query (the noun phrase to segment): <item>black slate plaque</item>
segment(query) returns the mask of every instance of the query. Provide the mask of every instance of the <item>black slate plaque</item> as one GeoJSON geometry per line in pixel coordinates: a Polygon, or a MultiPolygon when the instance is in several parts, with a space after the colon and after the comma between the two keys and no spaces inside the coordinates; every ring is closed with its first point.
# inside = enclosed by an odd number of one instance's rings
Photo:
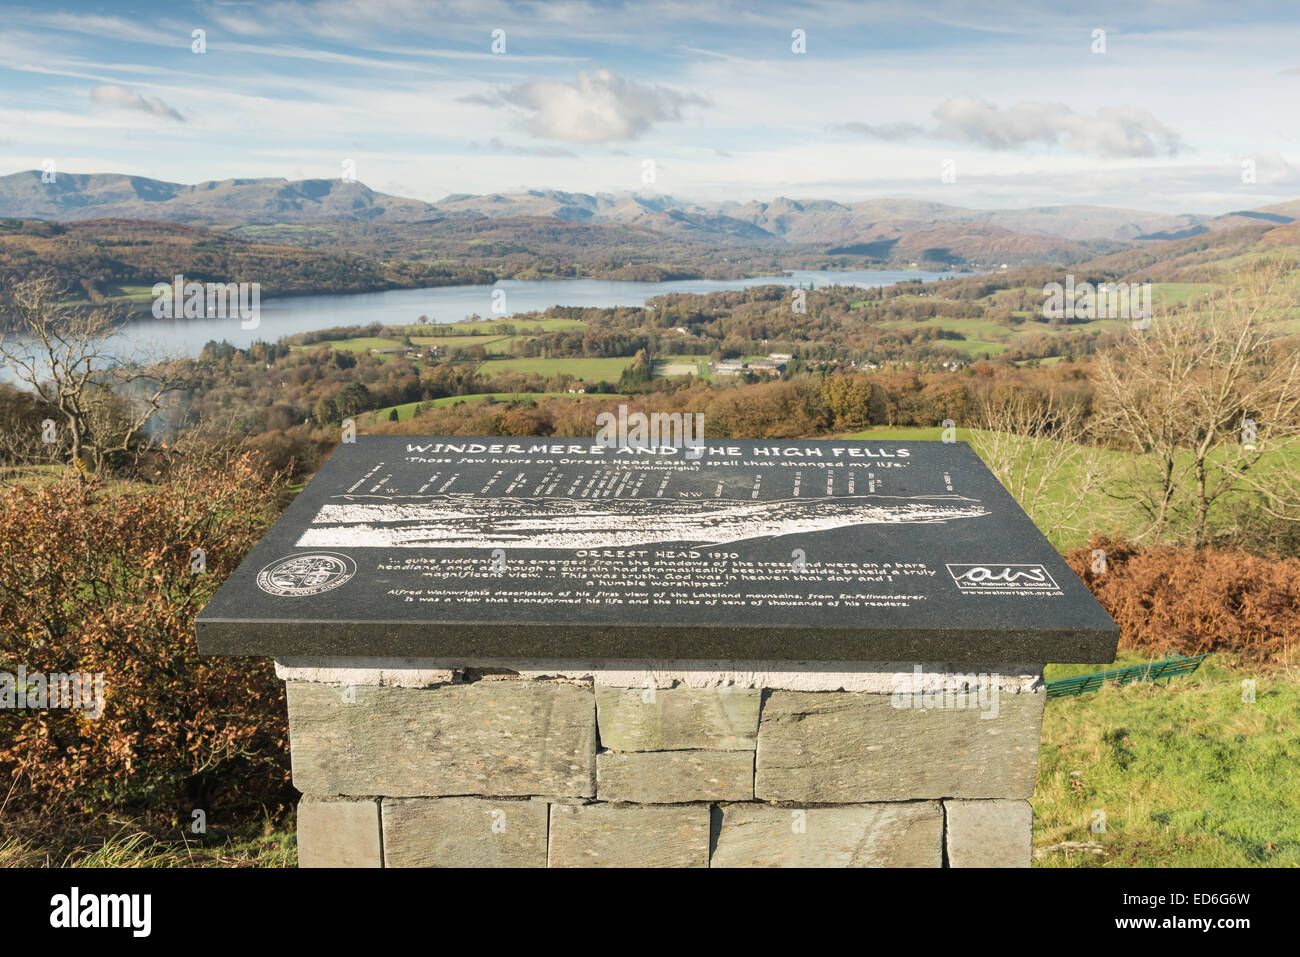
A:
{"type": "Polygon", "coordinates": [[[912,442],[709,440],[698,450],[605,447],[590,439],[361,436],[335,453],[197,617],[198,644],[202,653],[295,656],[400,656],[484,660],[556,659],[590,661],[635,659],[944,662],[1105,662],[1113,660],[1119,629],[966,443],[912,442]]]}

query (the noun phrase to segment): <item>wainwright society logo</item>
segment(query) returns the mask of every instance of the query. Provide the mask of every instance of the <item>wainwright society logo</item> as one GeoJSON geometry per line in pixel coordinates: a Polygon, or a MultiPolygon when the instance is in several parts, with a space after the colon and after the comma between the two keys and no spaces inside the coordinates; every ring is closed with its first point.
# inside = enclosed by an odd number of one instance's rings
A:
{"type": "Polygon", "coordinates": [[[1003,591],[1033,589],[1040,590],[1056,590],[1060,588],[1043,565],[1037,564],[950,564],[945,566],[961,591],[1003,591]]]}
{"type": "Polygon", "coordinates": [[[329,591],[340,586],[352,578],[356,571],[355,563],[347,556],[325,552],[320,552],[287,557],[265,566],[257,576],[257,586],[269,594],[282,597],[293,597],[314,595],[329,591]]]}

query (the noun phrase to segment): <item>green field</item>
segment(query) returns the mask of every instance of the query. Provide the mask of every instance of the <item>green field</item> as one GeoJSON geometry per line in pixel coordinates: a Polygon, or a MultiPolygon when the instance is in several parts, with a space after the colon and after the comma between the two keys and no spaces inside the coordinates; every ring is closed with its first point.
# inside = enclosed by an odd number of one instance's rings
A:
{"type": "Polygon", "coordinates": [[[486,353],[494,355],[509,355],[513,342],[534,338],[530,336],[474,336],[410,336],[413,345],[425,347],[439,346],[441,355],[446,355],[458,349],[470,349],[474,347],[482,347],[486,353]]]}
{"type": "MultiPolygon", "coordinates": [[[[1099,319],[1073,322],[1059,327],[1053,327],[1037,320],[1041,314],[1038,310],[1019,309],[1012,314],[1029,321],[1015,326],[988,319],[940,317],[915,320],[888,320],[877,323],[880,328],[906,330],[925,326],[960,333],[965,340],[939,340],[936,344],[946,345],[973,357],[987,355],[994,357],[1018,346],[1021,342],[1047,333],[1088,331],[1095,334],[1105,331],[1120,331],[1128,325],[1128,319],[1099,319]]],[[[1181,305],[1216,288],[1212,283],[1170,283],[1152,283],[1152,306],[1181,305]]],[[[999,299],[1010,298],[1025,290],[1000,290],[978,301],[988,307],[997,306],[999,299]]],[[[940,303],[961,304],[958,300],[908,295],[892,301],[923,303],[940,303]]],[[[852,304],[854,308],[863,308],[868,302],[860,300],[852,304]]],[[[1042,290],[1028,290],[1037,299],[1042,290]]]]}
{"type": "Polygon", "coordinates": [[[482,346],[486,347],[491,344],[509,340],[517,337],[504,335],[496,336],[486,336],[466,335],[462,336],[410,336],[412,344],[423,346],[438,345],[448,349],[482,346]]]}
{"type": "MultiPolygon", "coordinates": [[[[148,285],[115,285],[103,289],[105,303],[141,303],[153,301],[153,287],[148,285]]],[[[85,296],[79,296],[65,300],[60,300],[59,305],[64,306],[82,306],[93,305],[92,300],[85,296]]]]}
{"type": "Polygon", "coordinates": [[[515,334],[529,334],[538,329],[547,332],[569,329],[584,328],[586,324],[582,320],[559,318],[520,318],[516,319],[469,321],[442,323],[416,324],[405,327],[406,334],[437,340],[441,335],[492,336],[509,335],[504,327],[512,327],[515,334]],[[435,330],[452,330],[446,333],[430,333],[435,330]]]}
{"type": "Polygon", "coordinates": [[[487,361],[478,367],[479,374],[488,375],[504,371],[513,371],[528,375],[537,375],[547,377],[563,374],[567,374],[587,382],[607,381],[617,383],[623,371],[631,365],[632,359],[617,357],[613,358],[564,358],[556,359],[534,358],[511,358],[487,361]]]}
{"type": "Polygon", "coordinates": [[[333,349],[358,353],[367,353],[372,349],[404,348],[404,344],[397,340],[378,337],[355,337],[339,340],[326,340],[308,345],[294,346],[294,350],[313,350],[326,343],[333,349]]]}
{"type": "Polygon", "coordinates": [[[707,357],[687,356],[676,356],[668,358],[654,360],[654,369],[652,374],[656,377],[667,377],[669,374],[667,370],[672,367],[690,367],[693,371],[688,373],[680,371],[673,371],[672,375],[689,374],[708,378],[707,357]]]}
{"type": "MultiPolygon", "coordinates": [[[[420,347],[438,345],[445,351],[482,345],[489,354],[509,356],[513,341],[534,339],[532,333],[539,329],[544,332],[585,327],[585,322],[557,317],[524,321],[501,320],[491,321],[471,321],[443,324],[419,324],[403,327],[402,332],[409,337],[413,346],[420,347]],[[508,327],[514,329],[513,333],[506,331],[508,327]]],[[[353,337],[341,339],[320,341],[309,345],[295,346],[298,350],[315,348],[327,343],[331,348],[355,352],[366,352],[371,349],[400,348],[405,344],[395,339],[383,337],[353,337]]],[[[150,287],[124,287],[146,299],[150,296],[150,287]]]]}
{"type": "MultiPolygon", "coordinates": [[[[585,394],[554,392],[543,393],[526,392],[522,393],[482,393],[441,397],[430,401],[430,405],[436,409],[463,403],[478,403],[490,399],[499,402],[522,401],[534,401],[545,398],[567,398],[574,399],[597,398],[610,398],[612,394],[585,394]]],[[[381,409],[364,415],[362,421],[370,424],[387,421],[393,408],[397,409],[399,422],[408,421],[415,417],[419,407],[425,403],[417,401],[381,409]]]]}
{"type": "Polygon", "coordinates": [[[116,287],[109,291],[111,298],[119,298],[129,300],[134,302],[149,301],[153,299],[153,287],[144,285],[126,285],[116,287]]]}
{"type": "Polygon", "coordinates": [[[1217,284],[1209,283],[1186,283],[1170,282],[1166,283],[1152,283],[1152,305],[1186,305],[1192,298],[1200,296],[1217,288],[1217,284]]]}
{"type": "Polygon", "coordinates": [[[980,339],[988,341],[998,341],[1009,333],[1014,335],[1016,330],[1011,327],[991,320],[971,318],[936,317],[922,320],[890,320],[877,324],[883,328],[913,328],[919,326],[927,326],[961,333],[972,339],[980,339]]]}
{"type": "Polygon", "coordinates": [[[973,358],[981,358],[986,355],[991,358],[1002,354],[1010,348],[1009,344],[977,339],[969,339],[965,340],[945,340],[945,344],[964,353],[973,358]]]}
{"type": "Polygon", "coordinates": [[[972,356],[981,356],[987,353],[991,358],[1008,350],[1013,342],[1022,334],[1020,330],[988,320],[936,317],[923,320],[891,320],[875,323],[877,327],[885,329],[912,330],[924,327],[931,327],[959,333],[967,338],[960,340],[951,339],[935,340],[935,344],[947,346],[972,356]]]}

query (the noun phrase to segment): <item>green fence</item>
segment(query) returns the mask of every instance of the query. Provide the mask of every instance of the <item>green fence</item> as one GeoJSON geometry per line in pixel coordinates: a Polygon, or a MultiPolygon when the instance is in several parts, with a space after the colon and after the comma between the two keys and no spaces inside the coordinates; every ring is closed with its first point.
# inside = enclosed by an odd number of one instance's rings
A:
{"type": "Polygon", "coordinates": [[[1164,658],[1149,664],[1098,672],[1045,683],[1047,698],[1069,696],[1098,690],[1105,683],[1127,684],[1142,681],[1150,681],[1193,673],[1210,653],[1187,657],[1168,651],[1164,658]]]}

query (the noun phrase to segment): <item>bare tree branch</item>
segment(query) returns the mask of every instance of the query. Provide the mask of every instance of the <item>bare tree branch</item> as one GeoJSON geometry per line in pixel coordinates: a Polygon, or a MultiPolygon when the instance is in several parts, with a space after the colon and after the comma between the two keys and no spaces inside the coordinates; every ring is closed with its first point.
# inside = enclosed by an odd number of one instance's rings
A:
{"type": "Polygon", "coordinates": [[[122,358],[109,345],[123,317],[107,309],[84,310],[60,305],[58,285],[48,276],[5,283],[3,305],[11,321],[10,331],[0,335],[0,361],[7,365],[15,377],[61,418],[59,445],[67,462],[79,468],[85,481],[102,473],[114,461],[138,455],[152,444],[147,431],[150,420],[163,405],[167,396],[185,385],[164,366],[144,368],[130,357],[122,358]]]}

